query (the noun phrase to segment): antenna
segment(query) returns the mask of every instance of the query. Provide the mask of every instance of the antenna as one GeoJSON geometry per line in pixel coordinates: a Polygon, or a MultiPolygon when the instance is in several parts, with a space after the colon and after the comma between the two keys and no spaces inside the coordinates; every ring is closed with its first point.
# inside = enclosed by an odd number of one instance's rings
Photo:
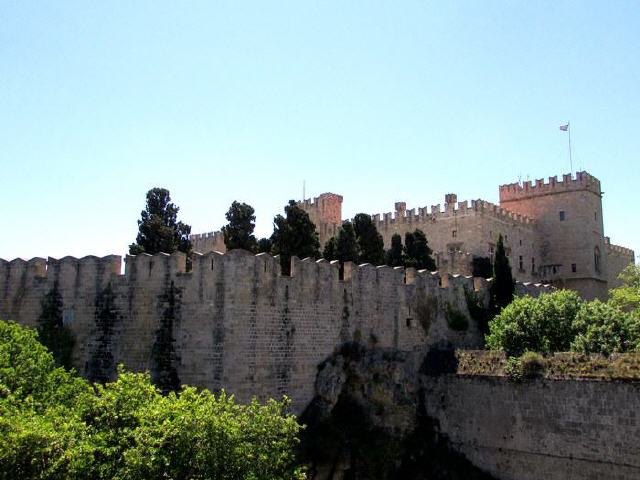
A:
{"type": "Polygon", "coordinates": [[[303,188],[302,197],[303,203],[306,198],[306,180],[303,180],[303,188]]]}

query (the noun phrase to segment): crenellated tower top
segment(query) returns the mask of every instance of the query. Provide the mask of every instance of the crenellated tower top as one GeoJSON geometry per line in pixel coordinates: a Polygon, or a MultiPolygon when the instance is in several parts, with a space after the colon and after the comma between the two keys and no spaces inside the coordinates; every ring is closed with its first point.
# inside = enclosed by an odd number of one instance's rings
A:
{"type": "Polygon", "coordinates": [[[590,191],[599,196],[601,195],[600,181],[596,178],[585,171],[576,172],[575,178],[570,174],[563,174],[561,181],[555,176],[549,178],[546,184],[543,179],[538,179],[533,183],[529,181],[501,185],[499,188],[500,203],[553,194],[583,190],[590,191]]]}

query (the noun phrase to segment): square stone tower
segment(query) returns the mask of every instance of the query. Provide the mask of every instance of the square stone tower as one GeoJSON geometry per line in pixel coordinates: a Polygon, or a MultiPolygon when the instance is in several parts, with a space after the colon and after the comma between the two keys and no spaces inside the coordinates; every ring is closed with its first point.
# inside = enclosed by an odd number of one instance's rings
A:
{"type": "Polygon", "coordinates": [[[555,177],[550,177],[548,184],[542,179],[530,182],[508,184],[499,186],[500,206],[511,211],[536,219],[541,263],[539,267],[539,275],[542,282],[576,290],[585,298],[607,298],[607,258],[604,238],[600,180],[584,172],[577,172],[574,179],[571,174],[563,175],[561,182],[555,177]]]}
{"type": "Polygon", "coordinates": [[[308,213],[311,220],[316,226],[321,247],[332,237],[336,234],[338,229],[342,223],[342,207],[343,197],[333,193],[323,193],[311,201],[306,199],[299,203],[300,207],[308,213]]]}

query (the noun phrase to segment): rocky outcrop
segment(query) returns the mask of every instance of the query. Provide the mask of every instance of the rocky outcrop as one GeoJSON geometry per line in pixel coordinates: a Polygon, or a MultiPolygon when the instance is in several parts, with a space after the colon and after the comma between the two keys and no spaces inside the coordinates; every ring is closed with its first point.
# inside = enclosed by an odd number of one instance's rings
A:
{"type": "Polygon", "coordinates": [[[368,349],[357,343],[348,343],[319,367],[316,384],[316,396],[303,415],[301,420],[307,425],[302,448],[303,457],[311,464],[311,475],[314,480],[459,479],[471,480],[492,478],[475,467],[461,455],[450,448],[446,437],[439,432],[438,425],[426,415],[424,393],[420,381],[421,371],[425,369],[422,353],[404,352],[391,349],[368,349]]]}

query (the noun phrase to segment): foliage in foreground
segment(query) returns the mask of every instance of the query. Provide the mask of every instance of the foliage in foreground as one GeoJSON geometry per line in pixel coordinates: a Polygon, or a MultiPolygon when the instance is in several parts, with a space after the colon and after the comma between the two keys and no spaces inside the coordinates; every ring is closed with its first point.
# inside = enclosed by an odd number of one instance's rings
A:
{"type": "Polygon", "coordinates": [[[547,294],[543,294],[536,298],[528,297],[517,298],[500,312],[489,324],[489,333],[486,337],[487,346],[493,350],[502,350],[511,356],[519,356],[528,351],[544,353],[571,351],[588,354],[592,353],[609,354],[640,351],[640,318],[633,312],[626,312],[618,308],[612,302],[604,303],[597,300],[588,302],[581,299],[576,292],[566,290],[562,290],[547,294]]]}
{"type": "Polygon", "coordinates": [[[152,385],[148,374],[129,373],[121,369],[116,382],[93,386],[73,373],[56,367],[52,355],[37,341],[35,332],[11,322],[0,321],[0,479],[179,479],[302,479],[305,475],[295,463],[294,452],[300,427],[292,415],[285,414],[286,402],[269,401],[265,406],[254,401],[248,405],[235,404],[234,398],[223,393],[217,396],[207,391],[185,386],[180,393],[164,396],[152,385]]]}

